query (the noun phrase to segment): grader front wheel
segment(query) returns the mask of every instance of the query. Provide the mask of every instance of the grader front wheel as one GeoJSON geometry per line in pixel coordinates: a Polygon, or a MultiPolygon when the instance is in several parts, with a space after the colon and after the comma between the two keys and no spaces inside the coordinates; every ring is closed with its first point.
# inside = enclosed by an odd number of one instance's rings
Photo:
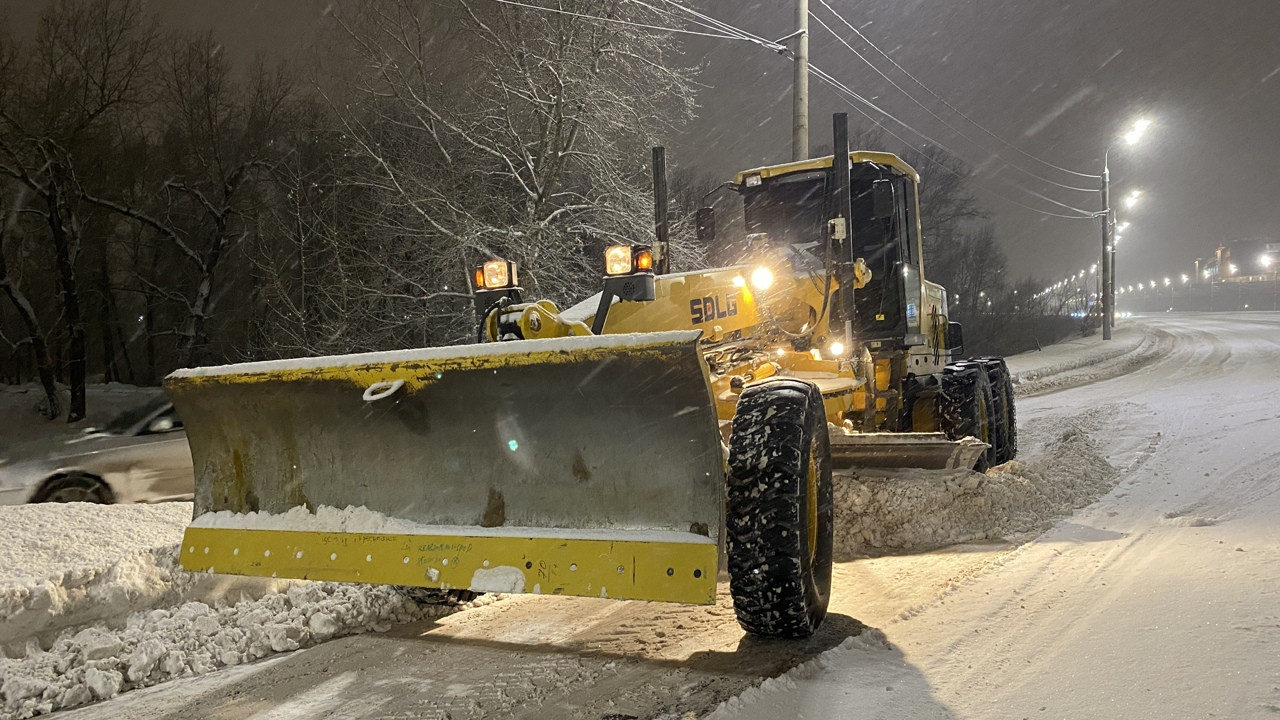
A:
{"type": "Polygon", "coordinates": [[[731,592],[738,621],[747,632],[766,637],[803,638],[812,635],[825,617],[830,592],[832,544],[832,495],[829,439],[821,395],[813,385],[795,380],[773,380],[745,389],[738,403],[730,444],[726,530],[731,592]]]}

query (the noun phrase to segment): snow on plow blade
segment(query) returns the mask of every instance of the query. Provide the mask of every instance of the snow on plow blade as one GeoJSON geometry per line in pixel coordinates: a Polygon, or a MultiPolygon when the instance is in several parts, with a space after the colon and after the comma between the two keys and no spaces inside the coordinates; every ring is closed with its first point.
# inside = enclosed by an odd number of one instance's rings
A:
{"type": "Polygon", "coordinates": [[[524,341],[245,364],[174,372],[165,384],[186,428],[196,472],[195,517],[184,538],[181,561],[187,569],[224,573],[493,591],[616,597],[696,603],[714,603],[724,466],[707,371],[698,351],[696,331],[524,341]]]}
{"type": "Polygon", "coordinates": [[[941,433],[848,433],[832,428],[831,437],[832,467],[837,469],[860,468],[972,469],[989,445],[975,438],[967,437],[953,441],[941,433]]]}

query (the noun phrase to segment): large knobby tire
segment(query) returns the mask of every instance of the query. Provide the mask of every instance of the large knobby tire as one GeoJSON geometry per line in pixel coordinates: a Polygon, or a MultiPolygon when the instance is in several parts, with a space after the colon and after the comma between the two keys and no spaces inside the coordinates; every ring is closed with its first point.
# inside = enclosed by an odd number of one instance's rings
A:
{"type": "Polygon", "coordinates": [[[54,477],[47,480],[31,498],[32,503],[55,502],[84,502],[100,504],[111,504],[115,502],[114,492],[101,478],[85,473],[69,473],[64,475],[54,477]]]}
{"type": "Polygon", "coordinates": [[[738,621],[745,631],[763,637],[802,638],[812,635],[825,617],[830,593],[833,531],[830,450],[827,423],[820,393],[811,383],[781,378],[748,387],[738,401],[730,443],[726,522],[728,566],[731,592],[738,621]]]}
{"type": "Polygon", "coordinates": [[[1017,453],[1017,431],[1014,395],[1011,377],[1004,359],[999,357],[986,357],[978,359],[986,370],[993,397],[993,429],[996,440],[994,464],[1002,464],[1015,458],[1017,453]]]}
{"type": "Polygon", "coordinates": [[[993,413],[994,402],[988,375],[981,363],[973,361],[963,361],[946,366],[942,374],[942,390],[938,396],[938,412],[940,428],[952,441],[971,436],[990,445],[972,469],[982,473],[997,462],[999,440],[994,432],[993,413]]]}

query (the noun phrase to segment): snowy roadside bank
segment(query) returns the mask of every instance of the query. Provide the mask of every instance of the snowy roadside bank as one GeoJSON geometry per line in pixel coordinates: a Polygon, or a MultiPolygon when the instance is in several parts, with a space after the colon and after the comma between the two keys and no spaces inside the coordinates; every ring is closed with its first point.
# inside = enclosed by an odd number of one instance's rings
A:
{"type": "MultiPolygon", "coordinates": [[[[835,558],[842,560],[900,552],[929,550],[959,543],[1026,538],[1046,529],[1055,519],[1087,505],[1112,489],[1119,471],[1107,463],[1090,437],[1111,413],[1143,414],[1143,410],[1119,404],[1088,410],[1064,424],[1020,423],[1021,447],[1019,458],[983,473],[968,471],[866,470],[834,476],[835,558]]],[[[1169,352],[1169,337],[1132,323],[1117,329],[1112,341],[1103,341],[1100,335],[1076,339],[1007,359],[1018,396],[1037,394],[1129,373],[1169,352]]]]}
{"type": "MultiPolygon", "coordinates": [[[[833,476],[836,534],[833,554],[838,561],[895,553],[925,551],[961,543],[989,541],[1026,541],[1051,526],[1057,519],[1094,502],[1113,488],[1123,470],[1108,463],[1094,438],[1108,417],[1124,413],[1140,426],[1151,411],[1125,403],[1117,403],[1088,410],[1065,422],[1029,422],[1020,426],[1022,449],[1019,458],[981,473],[969,471],[869,471],[833,476]]],[[[1156,431],[1152,419],[1148,437],[1136,438],[1132,460],[1139,463],[1148,453],[1156,431]]]]}
{"type": "Polygon", "coordinates": [[[1024,353],[1007,358],[1016,394],[1025,396],[1061,389],[1118,376],[1135,370],[1168,353],[1171,348],[1170,336],[1131,321],[1116,328],[1110,341],[1103,340],[1100,333],[1084,338],[1076,338],[1047,347],[1042,350],[1024,353]]]}
{"type": "Polygon", "coordinates": [[[191,574],[177,566],[178,544],[192,511],[189,502],[144,506],[108,506],[75,503],[0,507],[0,524],[8,530],[0,554],[0,635],[5,653],[0,659],[0,719],[26,718],[111,697],[127,691],[299,649],[343,635],[386,630],[395,625],[454,612],[456,608],[415,604],[392,588],[321,582],[299,582],[191,574]]]}

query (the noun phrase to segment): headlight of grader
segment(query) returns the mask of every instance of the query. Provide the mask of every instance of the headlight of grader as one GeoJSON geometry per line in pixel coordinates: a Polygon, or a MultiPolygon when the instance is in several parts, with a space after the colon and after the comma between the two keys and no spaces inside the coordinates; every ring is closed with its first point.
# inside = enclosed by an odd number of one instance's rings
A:
{"type": "Polygon", "coordinates": [[[615,245],[605,249],[605,277],[598,308],[591,327],[592,334],[602,334],[612,301],[616,298],[623,301],[638,302],[647,302],[655,300],[655,286],[654,261],[652,249],[647,246],[615,245]]]}
{"type": "Polygon", "coordinates": [[[756,290],[763,291],[771,287],[774,281],[774,274],[768,267],[760,266],[753,270],[751,276],[751,284],[756,290]]]}
{"type": "Polygon", "coordinates": [[[475,270],[474,280],[475,290],[492,290],[513,287],[517,286],[516,264],[509,261],[503,260],[491,260],[475,270]]]}
{"type": "Polygon", "coordinates": [[[507,334],[503,328],[495,326],[491,332],[489,320],[489,313],[497,307],[521,303],[521,289],[517,283],[517,267],[515,263],[501,259],[493,259],[474,269],[472,279],[475,308],[477,323],[477,341],[484,342],[490,339],[499,339],[507,334]]]}
{"type": "Polygon", "coordinates": [[[642,273],[653,272],[653,257],[651,248],[644,246],[616,245],[605,249],[605,272],[607,276],[618,276],[642,273]]]}

